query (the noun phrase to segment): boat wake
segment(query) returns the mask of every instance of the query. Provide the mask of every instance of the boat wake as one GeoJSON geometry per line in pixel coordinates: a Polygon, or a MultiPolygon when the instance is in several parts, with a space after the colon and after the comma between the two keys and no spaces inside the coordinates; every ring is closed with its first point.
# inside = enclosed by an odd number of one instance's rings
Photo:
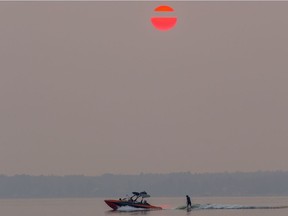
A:
{"type": "Polygon", "coordinates": [[[141,208],[137,208],[129,206],[124,206],[117,208],[117,211],[127,212],[140,211],[147,211],[150,209],[141,208]]]}
{"type": "MultiPolygon", "coordinates": [[[[288,208],[288,206],[246,206],[240,205],[222,204],[196,204],[192,206],[192,209],[279,209],[288,208]]],[[[185,210],[187,209],[186,206],[180,206],[175,209],[181,210],[185,210]]]]}

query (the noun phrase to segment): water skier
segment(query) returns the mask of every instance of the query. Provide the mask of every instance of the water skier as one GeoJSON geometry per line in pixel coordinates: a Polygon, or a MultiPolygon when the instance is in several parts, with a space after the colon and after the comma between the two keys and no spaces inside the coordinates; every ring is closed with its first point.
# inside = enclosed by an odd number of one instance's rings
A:
{"type": "Polygon", "coordinates": [[[192,205],[190,197],[187,195],[186,196],[186,200],[187,210],[189,207],[192,208],[192,205]]]}

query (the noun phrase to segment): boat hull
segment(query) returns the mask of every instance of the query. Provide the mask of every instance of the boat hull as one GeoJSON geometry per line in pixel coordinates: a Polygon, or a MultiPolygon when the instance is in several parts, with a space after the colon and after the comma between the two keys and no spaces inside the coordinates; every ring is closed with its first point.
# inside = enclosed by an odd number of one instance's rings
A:
{"type": "Polygon", "coordinates": [[[105,200],[105,203],[114,210],[117,210],[119,207],[128,206],[136,208],[151,210],[160,210],[163,208],[156,206],[154,206],[149,204],[135,203],[127,201],[119,200],[105,200]]]}

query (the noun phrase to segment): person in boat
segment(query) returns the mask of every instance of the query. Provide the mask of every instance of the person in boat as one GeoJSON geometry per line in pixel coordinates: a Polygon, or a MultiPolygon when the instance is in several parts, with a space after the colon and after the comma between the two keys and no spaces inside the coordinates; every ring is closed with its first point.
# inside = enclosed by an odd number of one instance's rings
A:
{"type": "Polygon", "coordinates": [[[147,205],[151,205],[145,200],[144,199],[143,204],[147,205]]]}
{"type": "Polygon", "coordinates": [[[187,195],[186,196],[186,200],[187,210],[189,207],[192,208],[191,198],[187,195]]]}
{"type": "Polygon", "coordinates": [[[133,202],[134,204],[135,201],[131,196],[128,201],[131,202],[133,202]]]}

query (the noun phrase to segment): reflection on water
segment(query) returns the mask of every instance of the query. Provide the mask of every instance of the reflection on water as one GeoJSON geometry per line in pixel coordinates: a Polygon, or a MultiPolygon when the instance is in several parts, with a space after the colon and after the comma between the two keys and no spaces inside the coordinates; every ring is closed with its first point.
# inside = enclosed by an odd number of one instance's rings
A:
{"type": "Polygon", "coordinates": [[[163,210],[137,211],[132,211],[124,212],[111,210],[106,204],[103,198],[75,199],[12,199],[10,200],[0,199],[1,216],[52,216],[132,216],[134,215],[139,216],[143,215],[152,216],[248,216],[269,216],[273,215],[282,216],[287,216],[287,208],[279,208],[288,206],[288,197],[217,197],[208,197],[200,198],[194,197],[193,201],[203,207],[207,209],[192,209],[192,211],[188,211],[185,209],[175,209],[184,205],[186,200],[182,198],[160,198],[154,198],[151,202],[164,207],[164,206],[168,207],[163,210]],[[257,208],[249,209],[247,208],[243,209],[244,206],[263,207],[256,209],[257,208]],[[210,206],[206,204],[210,202],[210,206]],[[230,208],[234,206],[234,210],[230,208]],[[243,207],[240,211],[239,207],[243,207]],[[227,209],[223,209],[224,206],[227,209]]]}
{"type": "Polygon", "coordinates": [[[149,211],[145,210],[141,210],[129,211],[123,211],[109,210],[111,211],[106,211],[106,215],[111,215],[115,214],[115,216],[118,215],[122,215],[120,214],[125,215],[123,214],[128,215],[145,215],[149,214],[149,211]]]}

